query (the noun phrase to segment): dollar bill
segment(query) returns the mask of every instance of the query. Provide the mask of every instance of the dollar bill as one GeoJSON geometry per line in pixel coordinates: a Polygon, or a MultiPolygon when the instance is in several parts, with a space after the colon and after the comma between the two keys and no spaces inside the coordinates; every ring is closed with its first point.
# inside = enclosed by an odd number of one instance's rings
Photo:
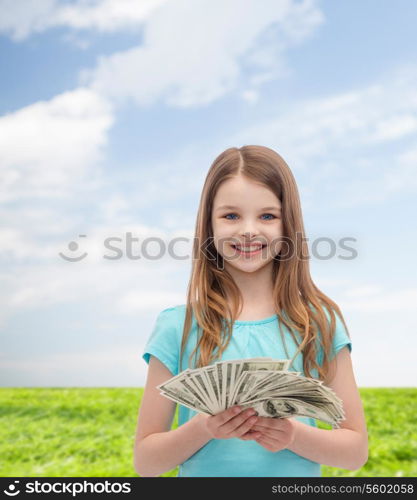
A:
{"type": "Polygon", "coordinates": [[[260,416],[274,418],[285,418],[299,416],[315,418],[338,428],[345,417],[342,401],[331,388],[324,385],[322,381],[304,376],[300,372],[288,371],[290,360],[265,358],[236,359],[216,362],[212,365],[196,369],[187,369],[156,387],[162,395],[186,407],[208,415],[214,415],[237,404],[243,408],[253,407],[260,416]]]}

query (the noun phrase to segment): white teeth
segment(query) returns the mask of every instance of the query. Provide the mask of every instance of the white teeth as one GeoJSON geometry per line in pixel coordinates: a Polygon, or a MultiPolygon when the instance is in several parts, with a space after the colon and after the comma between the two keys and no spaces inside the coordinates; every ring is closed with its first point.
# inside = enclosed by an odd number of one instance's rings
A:
{"type": "Polygon", "coordinates": [[[251,247],[243,247],[235,246],[238,250],[249,251],[253,251],[258,250],[262,248],[262,244],[261,246],[251,247]]]}

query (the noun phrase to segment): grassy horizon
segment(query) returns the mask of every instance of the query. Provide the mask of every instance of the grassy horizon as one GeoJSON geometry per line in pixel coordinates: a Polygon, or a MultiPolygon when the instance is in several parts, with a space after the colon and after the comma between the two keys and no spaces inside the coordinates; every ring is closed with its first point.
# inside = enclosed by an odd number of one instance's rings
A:
{"type": "MultiPolygon", "coordinates": [[[[144,388],[0,388],[0,476],[8,477],[138,477],[133,467],[133,447],[138,411],[144,388]]],[[[368,429],[369,443],[369,458],[367,464],[356,472],[322,465],[322,477],[346,476],[357,477],[417,477],[417,458],[416,414],[417,388],[367,388],[359,388],[364,406],[368,429]]],[[[162,477],[177,476],[177,467],[171,471],[164,473],[162,477]]],[[[318,428],[329,429],[329,424],[318,422],[318,428]]],[[[177,427],[178,406],[172,427],[177,427]]]]}

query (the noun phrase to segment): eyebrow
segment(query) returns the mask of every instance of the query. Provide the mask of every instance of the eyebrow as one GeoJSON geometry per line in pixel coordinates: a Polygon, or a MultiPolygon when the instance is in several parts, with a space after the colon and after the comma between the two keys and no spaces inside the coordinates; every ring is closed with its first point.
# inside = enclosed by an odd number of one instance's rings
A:
{"type": "MultiPolygon", "coordinates": [[[[219,207],[218,206],[217,210],[222,210],[226,209],[237,210],[239,209],[239,207],[228,205],[224,205],[219,207]]],[[[281,210],[281,208],[276,206],[268,206],[270,207],[265,207],[261,209],[261,211],[272,210],[282,211],[281,210]]]]}

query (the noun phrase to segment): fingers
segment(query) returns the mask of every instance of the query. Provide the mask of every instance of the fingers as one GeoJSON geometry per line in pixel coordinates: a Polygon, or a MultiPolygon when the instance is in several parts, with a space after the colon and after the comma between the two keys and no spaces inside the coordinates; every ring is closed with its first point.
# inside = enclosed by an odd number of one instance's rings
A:
{"type": "Polygon", "coordinates": [[[268,449],[272,450],[271,451],[275,449],[280,448],[280,442],[276,440],[271,439],[262,435],[261,437],[256,439],[256,442],[261,445],[268,449]]]}
{"type": "Polygon", "coordinates": [[[279,418],[259,417],[253,408],[249,408],[243,409],[237,405],[212,416],[208,417],[208,426],[213,437],[217,439],[226,439],[236,437],[245,440],[255,440],[266,447],[271,446],[276,446],[281,441],[285,442],[285,437],[291,429],[294,424],[286,418],[279,418]]]}
{"type": "Polygon", "coordinates": [[[245,440],[254,440],[261,437],[262,436],[261,432],[253,431],[253,426],[249,431],[239,437],[240,439],[245,440]]]}
{"type": "Polygon", "coordinates": [[[231,435],[236,436],[240,436],[246,433],[252,426],[256,422],[257,418],[253,409],[249,409],[241,412],[238,415],[231,419],[221,426],[221,432],[232,437],[231,435]]]}
{"type": "Polygon", "coordinates": [[[212,418],[216,420],[216,422],[219,426],[223,425],[229,421],[242,412],[242,409],[238,406],[233,406],[212,417],[212,418]]]}
{"type": "MultiPolygon", "coordinates": [[[[250,411],[244,411],[239,407],[232,407],[218,414],[211,416],[207,419],[207,426],[212,436],[217,439],[227,439],[234,436],[233,432],[239,426],[248,419],[250,415],[250,411]]],[[[252,409],[251,411],[252,415],[254,412],[252,409]]]]}
{"type": "Polygon", "coordinates": [[[259,417],[257,422],[252,428],[253,431],[259,431],[264,436],[269,437],[273,439],[281,439],[286,436],[291,432],[291,428],[292,424],[285,419],[280,419],[266,418],[259,417]]]}
{"type": "Polygon", "coordinates": [[[230,421],[237,415],[242,411],[240,407],[235,406],[227,409],[219,413],[212,416],[208,417],[208,426],[210,430],[214,437],[222,437],[221,435],[223,427],[226,423],[230,421]]]}
{"type": "Polygon", "coordinates": [[[258,417],[258,422],[257,420],[256,426],[261,428],[263,428],[259,430],[265,429],[284,430],[288,428],[289,423],[286,420],[288,419],[280,418],[258,417]]]}
{"type": "Polygon", "coordinates": [[[251,431],[255,432],[259,432],[260,435],[266,438],[271,439],[278,439],[284,435],[284,433],[278,429],[270,429],[263,427],[259,427],[258,428],[256,424],[251,428],[251,431]]]}
{"type": "Polygon", "coordinates": [[[240,437],[248,432],[254,424],[256,422],[257,418],[256,416],[251,416],[239,426],[234,430],[233,435],[237,437],[240,437]]]}

